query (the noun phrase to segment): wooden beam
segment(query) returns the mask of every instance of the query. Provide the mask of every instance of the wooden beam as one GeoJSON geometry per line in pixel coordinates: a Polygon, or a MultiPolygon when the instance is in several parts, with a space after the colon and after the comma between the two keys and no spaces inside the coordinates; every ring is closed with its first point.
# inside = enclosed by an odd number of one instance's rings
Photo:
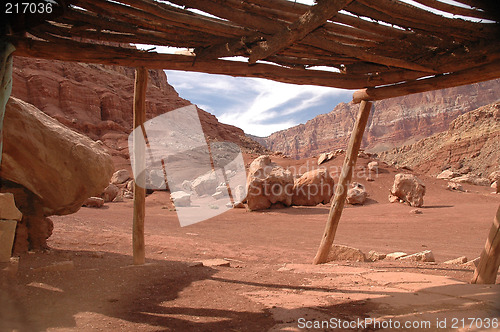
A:
{"type": "Polygon", "coordinates": [[[500,266],[500,206],[499,206],[488,236],[485,246],[481,254],[479,264],[475,270],[471,283],[476,284],[495,284],[497,278],[497,274],[500,266]]]}
{"type": "Polygon", "coordinates": [[[467,17],[471,17],[483,19],[490,19],[494,20],[496,18],[490,13],[470,8],[466,8],[446,3],[436,0],[413,0],[426,6],[449,13],[455,15],[459,15],[467,17]]]}
{"type": "MultiPolygon", "coordinates": [[[[136,183],[145,184],[145,172],[135,172],[134,190],[133,233],[133,261],[134,265],[141,265],[145,263],[144,218],[145,220],[145,188],[136,183]]],[[[133,128],[142,127],[146,119],[146,107],[145,101],[148,77],[148,73],[147,69],[143,67],[138,67],[136,73],[134,89],[133,128]]],[[[134,132],[133,142],[134,166],[135,170],[144,170],[146,165],[145,152],[145,147],[142,129],[139,135],[135,135],[137,131],[134,132]]]]}
{"type": "Polygon", "coordinates": [[[318,0],[317,4],[301,16],[297,21],[282,29],[269,38],[264,42],[262,42],[252,48],[249,60],[251,64],[268,57],[291,45],[297,41],[303,38],[311,32],[322,25],[339,11],[354,0],[318,0]]]}
{"type": "Polygon", "coordinates": [[[357,12],[365,6],[371,9],[369,17],[377,19],[381,18],[385,22],[399,25],[404,28],[411,28],[420,29],[435,34],[446,34],[460,38],[474,40],[479,37],[483,37],[487,38],[489,34],[494,33],[497,28],[486,24],[445,17],[423,9],[399,1],[391,0],[357,0],[348,7],[348,10],[352,9],[357,12]]]}
{"type": "Polygon", "coordinates": [[[404,83],[380,87],[369,88],[356,91],[353,95],[353,102],[358,103],[362,101],[373,101],[402,96],[417,93],[465,85],[500,78],[500,59],[495,62],[472,68],[444,75],[437,75],[430,78],[415,80],[404,83]]]}
{"type": "MultiPolygon", "coordinates": [[[[184,4],[236,22],[246,27],[250,27],[259,31],[249,35],[233,39],[221,44],[211,46],[207,48],[196,48],[196,56],[201,59],[214,59],[239,55],[246,56],[249,52],[250,59],[255,51],[253,44],[259,41],[266,38],[262,33],[269,34],[276,34],[280,31],[288,31],[286,27],[282,27],[277,21],[272,24],[263,23],[259,24],[250,18],[248,12],[235,16],[228,6],[238,7],[241,2],[237,2],[225,0],[224,5],[210,1],[182,0],[172,0],[178,4],[184,4]]],[[[365,61],[379,64],[422,72],[437,73],[436,69],[428,66],[423,66],[406,60],[409,56],[402,58],[396,58],[388,56],[383,56],[367,51],[365,47],[352,46],[356,38],[349,44],[333,41],[334,37],[326,27],[334,27],[333,32],[341,25],[330,23],[325,23],[324,28],[313,31],[300,40],[301,44],[343,55],[356,58],[365,61]]],[[[399,40],[402,36],[406,36],[406,32],[394,28],[384,27],[380,25],[384,29],[388,29],[393,34],[390,39],[395,46],[399,46],[402,49],[409,49],[408,43],[403,40],[399,40]]],[[[367,26],[368,31],[374,30],[378,25],[372,22],[368,22],[358,19],[351,23],[356,27],[358,23],[367,26]]],[[[306,9],[306,13],[311,11],[310,6],[292,3],[292,7],[306,9]]],[[[278,2],[286,7],[289,1],[278,2]]],[[[331,18],[334,19],[338,16],[350,16],[338,14],[331,18]]],[[[367,41],[362,41],[359,43],[364,45],[367,41]]],[[[267,6],[272,3],[266,3],[267,6]]]]}
{"type": "Polygon", "coordinates": [[[330,251],[342,213],[347,195],[347,191],[350,183],[365,129],[371,110],[372,102],[363,101],[360,106],[358,114],[352,131],[345,158],[340,178],[335,191],[335,195],[331,206],[324,232],[319,248],[313,262],[315,264],[319,264],[327,262],[328,255],[330,251]]]}
{"type": "MultiPolygon", "coordinates": [[[[181,12],[165,9],[166,4],[163,6],[157,6],[155,11],[148,12],[132,6],[127,6],[117,2],[107,1],[78,0],[78,6],[93,12],[98,13],[105,17],[109,17],[141,27],[159,31],[165,31],[165,28],[172,26],[204,32],[211,31],[218,35],[228,37],[241,35],[247,32],[243,28],[226,21],[212,19],[202,15],[196,15],[187,11],[181,12]]],[[[122,1],[124,2],[133,2],[132,1],[122,1]]]]}
{"type": "Polygon", "coordinates": [[[132,67],[146,66],[151,69],[164,69],[211,73],[241,77],[259,77],[292,84],[314,85],[350,89],[358,89],[362,87],[370,86],[369,77],[362,75],[346,75],[339,73],[311,70],[292,69],[279,66],[264,64],[258,64],[250,66],[246,63],[233,61],[219,60],[209,60],[199,59],[193,56],[169,54],[161,54],[111,46],[65,40],[57,42],[49,42],[27,39],[12,39],[12,43],[17,47],[15,55],[53,60],[127,66],[132,67]]]}

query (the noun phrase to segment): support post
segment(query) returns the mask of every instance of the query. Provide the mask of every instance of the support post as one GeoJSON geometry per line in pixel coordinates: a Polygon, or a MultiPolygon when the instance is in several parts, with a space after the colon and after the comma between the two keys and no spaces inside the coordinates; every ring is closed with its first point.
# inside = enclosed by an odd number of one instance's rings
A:
{"type": "Polygon", "coordinates": [[[346,154],[340,178],[335,191],[335,196],[331,206],[323,237],[316,255],[312,264],[320,264],[326,262],[333,242],[346,199],[348,187],[352,177],[353,170],[355,166],[363,135],[369,116],[372,104],[372,102],[362,101],[360,107],[351,135],[346,154]]]}
{"type": "MultiPolygon", "coordinates": [[[[138,177],[145,177],[145,172],[139,174],[135,174],[136,178],[134,182],[134,199],[133,222],[133,261],[134,265],[141,265],[145,263],[144,218],[145,220],[145,188],[138,185],[146,182],[138,177]]],[[[133,122],[133,127],[143,126],[145,119],[145,114],[146,110],[145,103],[148,75],[147,69],[143,67],[138,67],[135,72],[134,100],[133,113],[134,117],[133,122]]],[[[145,152],[144,137],[137,137],[134,133],[133,141],[134,165],[135,169],[145,170],[145,152]]],[[[135,131],[135,133],[139,132],[141,136],[145,133],[142,131],[135,131]]]]}
{"type": "Polygon", "coordinates": [[[471,283],[476,284],[495,284],[500,264],[500,206],[499,206],[488,236],[485,246],[481,254],[479,263],[474,273],[471,283]]]}
{"type": "Polygon", "coordinates": [[[0,163],[1,165],[2,153],[2,136],[3,120],[5,112],[5,108],[8,100],[10,96],[12,88],[12,65],[13,59],[12,54],[15,49],[13,45],[4,41],[0,41],[0,163]]]}

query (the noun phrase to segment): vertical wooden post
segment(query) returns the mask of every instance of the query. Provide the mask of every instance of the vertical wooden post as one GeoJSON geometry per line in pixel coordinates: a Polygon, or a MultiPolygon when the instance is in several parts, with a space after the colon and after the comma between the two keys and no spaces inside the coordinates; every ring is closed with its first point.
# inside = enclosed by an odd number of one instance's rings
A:
{"type": "Polygon", "coordinates": [[[500,264],[500,206],[499,206],[488,236],[485,246],[481,254],[479,263],[474,273],[471,283],[476,284],[495,284],[500,264]]]}
{"type": "MultiPolygon", "coordinates": [[[[145,172],[137,172],[140,174],[135,174],[134,197],[133,226],[133,264],[140,265],[145,263],[144,221],[145,217],[145,188],[138,185],[136,183],[144,184],[145,172]]],[[[135,72],[134,103],[133,112],[134,116],[133,123],[133,129],[143,125],[145,121],[145,117],[146,110],[145,103],[148,75],[147,69],[143,67],[138,67],[135,72]]],[[[141,130],[135,132],[133,139],[134,166],[136,170],[144,170],[146,162],[145,159],[145,150],[144,137],[139,137],[145,133],[141,130]]]]}
{"type": "Polygon", "coordinates": [[[331,206],[323,237],[313,263],[318,264],[325,263],[334,239],[346,199],[348,187],[352,177],[353,170],[355,166],[363,135],[369,116],[372,104],[373,103],[362,100],[355,124],[352,131],[345,158],[341,175],[335,191],[335,196],[331,206]]]}
{"type": "Polygon", "coordinates": [[[12,87],[12,54],[16,48],[11,44],[0,40],[0,163],[1,165],[2,153],[2,141],[3,143],[2,135],[3,121],[5,110],[6,105],[11,93],[12,87]]]}

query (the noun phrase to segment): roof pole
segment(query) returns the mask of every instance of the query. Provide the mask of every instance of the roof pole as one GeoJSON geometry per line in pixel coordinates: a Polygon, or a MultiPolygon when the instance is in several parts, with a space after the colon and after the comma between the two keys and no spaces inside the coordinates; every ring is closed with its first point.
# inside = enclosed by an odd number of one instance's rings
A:
{"type": "MultiPolygon", "coordinates": [[[[139,174],[135,174],[134,189],[133,232],[133,261],[134,265],[141,265],[145,263],[144,218],[145,220],[145,199],[146,189],[138,184],[145,185],[145,172],[140,172],[139,174]]],[[[134,97],[133,116],[133,127],[143,126],[146,116],[145,100],[148,77],[148,70],[144,67],[137,67],[135,73],[134,97]]],[[[146,137],[138,137],[137,133],[143,136],[144,132],[142,129],[141,131],[134,131],[133,141],[134,167],[139,170],[145,170],[145,144],[143,143],[146,137]]]]}
{"type": "Polygon", "coordinates": [[[336,232],[344,206],[350,181],[351,181],[353,170],[355,166],[363,135],[371,109],[372,103],[368,101],[363,100],[360,105],[359,111],[350,138],[340,178],[335,191],[335,195],[331,206],[328,218],[320,246],[314,259],[313,264],[319,264],[327,262],[329,252],[335,237],[336,232]]]}

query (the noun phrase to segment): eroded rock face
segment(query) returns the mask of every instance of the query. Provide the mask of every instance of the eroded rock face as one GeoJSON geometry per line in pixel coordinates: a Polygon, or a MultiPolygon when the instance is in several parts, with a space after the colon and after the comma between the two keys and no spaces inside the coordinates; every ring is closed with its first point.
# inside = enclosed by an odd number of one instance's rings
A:
{"type": "Polygon", "coordinates": [[[77,211],[88,197],[99,195],[108,184],[113,171],[113,164],[111,158],[99,144],[86,137],[71,130],[48,116],[32,105],[11,97],[7,104],[4,122],[4,146],[0,178],[22,185],[36,196],[41,208],[42,216],[71,214],[77,211]]]}
{"type": "Polygon", "coordinates": [[[457,177],[468,173],[479,174],[483,177],[499,169],[500,151],[497,144],[500,140],[500,101],[463,114],[450,123],[448,130],[423,139],[415,143],[378,154],[379,158],[389,164],[395,164],[400,167],[407,166],[422,173],[433,176],[440,174],[443,170],[448,169],[456,173],[457,177]]]}
{"type": "Polygon", "coordinates": [[[393,185],[391,189],[391,195],[397,197],[410,205],[410,206],[419,207],[423,206],[423,198],[425,194],[425,187],[424,183],[420,180],[413,174],[406,174],[400,173],[395,175],[395,179],[393,185]]]}
{"type": "Polygon", "coordinates": [[[268,155],[263,155],[254,160],[249,167],[249,173],[247,183],[247,202],[249,210],[260,210],[269,208],[274,205],[281,204],[285,206],[291,206],[292,200],[294,181],[291,172],[273,163],[268,155]]]}
{"type": "MultiPolygon", "coordinates": [[[[13,83],[12,96],[32,104],[42,111],[70,128],[86,135],[95,140],[101,140],[114,159],[117,169],[129,166],[127,139],[132,128],[134,73],[134,68],[46,60],[14,56],[13,69],[13,83]]],[[[169,85],[164,70],[149,70],[146,106],[146,118],[150,119],[169,111],[189,105],[190,102],[180,97],[173,87],[169,85]]],[[[201,124],[208,140],[227,141],[236,143],[245,151],[265,152],[263,147],[245,135],[242,129],[229,125],[220,123],[214,115],[198,109],[201,124]]]]}
{"type": "MultiPolygon", "coordinates": [[[[500,85],[500,79],[459,87],[409,95],[375,102],[364,136],[363,147],[376,152],[400,146],[412,139],[427,136],[447,130],[451,122],[460,115],[498,100],[498,89],[500,85]]],[[[272,134],[264,139],[265,146],[274,151],[279,151],[292,157],[308,157],[329,150],[333,147],[346,147],[359,106],[352,103],[339,103],[331,112],[319,115],[305,123],[272,134]]]]}
{"type": "Polygon", "coordinates": [[[293,205],[303,205],[312,206],[321,203],[325,204],[329,202],[334,192],[334,180],[326,169],[315,169],[317,170],[312,170],[305,173],[299,178],[295,180],[294,184],[292,202],[293,205]]]}

